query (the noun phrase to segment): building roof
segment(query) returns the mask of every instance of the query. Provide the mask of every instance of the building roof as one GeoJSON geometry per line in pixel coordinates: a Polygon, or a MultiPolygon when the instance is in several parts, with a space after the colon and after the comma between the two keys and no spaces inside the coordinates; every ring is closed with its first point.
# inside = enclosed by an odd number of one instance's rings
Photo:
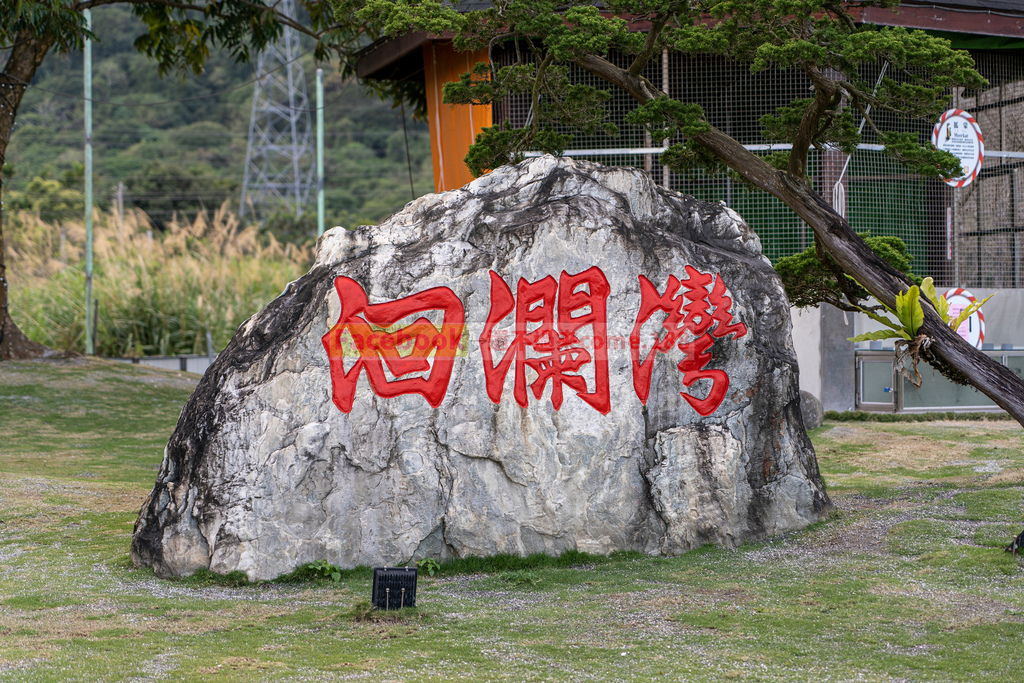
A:
{"type": "Polygon", "coordinates": [[[1024,0],[904,0],[897,12],[877,7],[860,8],[857,20],[867,23],[974,35],[1024,39],[1024,0]]]}
{"type": "Polygon", "coordinates": [[[1019,0],[935,0],[931,2],[916,0],[905,0],[904,5],[931,5],[942,7],[988,11],[1014,13],[1024,15],[1024,4],[1019,0]]]}

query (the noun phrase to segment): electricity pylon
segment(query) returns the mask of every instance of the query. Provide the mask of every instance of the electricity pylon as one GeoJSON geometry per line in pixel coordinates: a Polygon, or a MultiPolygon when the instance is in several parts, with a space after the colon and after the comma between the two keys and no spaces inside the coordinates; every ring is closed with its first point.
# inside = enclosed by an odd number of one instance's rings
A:
{"type": "MultiPolygon", "coordinates": [[[[311,142],[312,129],[303,68],[299,60],[298,33],[286,26],[279,41],[266,47],[257,57],[256,77],[239,214],[243,217],[250,209],[260,221],[282,208],[300,217],[312,188],[315,157],[311,142]]],[[[277,10],[288,17],[295,17],[294,0],[280,0],[277,10]]]]}

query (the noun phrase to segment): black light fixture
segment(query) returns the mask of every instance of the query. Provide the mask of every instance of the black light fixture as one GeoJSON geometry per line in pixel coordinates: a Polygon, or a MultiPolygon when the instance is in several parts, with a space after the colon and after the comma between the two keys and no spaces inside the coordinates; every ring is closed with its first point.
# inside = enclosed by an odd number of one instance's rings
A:
{"type": "Polygon", "coordinates": [[[371,602],[375,609],[392,610],[416,606],[417,569],[413,567],[378,567],[373,569],[373,578],[371,602]]]}

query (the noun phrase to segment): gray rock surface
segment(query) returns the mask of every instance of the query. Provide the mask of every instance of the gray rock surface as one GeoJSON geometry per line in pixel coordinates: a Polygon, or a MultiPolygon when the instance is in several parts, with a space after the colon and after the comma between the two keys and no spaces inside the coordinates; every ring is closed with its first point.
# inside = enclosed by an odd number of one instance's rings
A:
{"type": "MultiPolygon", "coordinates": [[[[580,550],[602,554],[622,549],[671,555],[707,543],[732,545],[803,527],[822,518],[831,508],[803,425],[787,298],[754,233],[732,210],[659,188],[641,171],[543,156],[493,172],[458,190],[419,198],[379,226],[331,230],[321,239],[313,268],[238,330],[185,406],[167,447],[160,473],[135,526],[131,552],[135,564],[152,566],[160,576],[185,575],[204,567],[216,572],[243,571],[254,579],[268,579],[320,558],[344,567],[401,563],[416,558],[580,550]],[[656,354],[646,406],[634,389],[631,350],[613,342],[608,352],[610,412],[602,414],[566,386],[561,410],[553,409],[550,382],[539,400],[529,391],[526,409],[513,400],[514,369],[509,371],[500,403],[489,401],[479,340],[491,307],[491,269],[510,285],[600,267],[610,284],[607,311],[609,340],[628,340],[642,299],[638,277],[643,274],[662,293],[671,274],[683,279],[687,265],[719,276],[728,285],[733,319],[746,325],[747,333],[716,338],[708,367],[726,370],[731,380],[721,405],[703,418],[680,395],[684,390],[699,398],[710,389],[708,379],[684,388],[678,348],[656,354]],[[338,321],[341,304],[333,283],[336,276],[351,278],[365,289],[372,304],[392,301],[435,287],[449,287],[464,304],[468,346],[455,360],[447,392],[436,409],[418,394],[379,398],[362,372],[349,414],[331,402],[332,381],[322,337],[338,321]]],[[[589,391],[595,390],[595,362],[581,368],[589,391]]]]}
{"type": "Polygon", "coordinates": [[[822,426],[824,419],[824,412],[822,403],[818,398],[806,391],[801,391],[801,415],[806,429],[815,429],[822,426]]]}

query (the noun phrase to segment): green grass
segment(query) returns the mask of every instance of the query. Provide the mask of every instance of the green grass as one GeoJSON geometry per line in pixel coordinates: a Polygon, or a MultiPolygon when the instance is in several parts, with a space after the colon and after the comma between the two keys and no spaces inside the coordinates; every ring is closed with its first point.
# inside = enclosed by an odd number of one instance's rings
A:
{"type": "Polygon", "coordinates": [[[1019,487],[1009,488],[988,489],[981,491],[970,491],[959,494],[953,499],[964,507],[964,518],[972,520],[1012,521],[1021,519],[1024,508],[1024,490],[1019,487]]]}
{"type": "Polygon", "coordinates": [[[61,681],[133,680],[604,681],[1006,681],[1017,680],[1024,627],[1024,560],[1002,551],[1024,524],[1024,459],[1021,428],[1009,422],[830,423],[812,433],[822,471],[842,512],[806,530],[735,549],[708,546],[671,559],[624,552],[607,557],[580,553],[459,559],[444,563],[435,579],[421,572],[416,609],[380,614],[367,606],[372,578],[369,568],[345,570],[336,582],[308,566],[274,582],[249,583],[243,576],[204,573],[171,582],[132,566],[127,554],[132,526],[161,461],[162,449],[196,378],[130,365],[79,361],[0,363],[0,680],[61,681]]]}
{"type": "Polygon", "coordinates": [[[955,527],[947,523],[926,519],[915,519],[910,521],[895,524],[890,528],[887,539],[890,550],[894,553],[902,555],[919,556],[940,547],[944,547],[949,539],[957,537],[955,527]]]}

